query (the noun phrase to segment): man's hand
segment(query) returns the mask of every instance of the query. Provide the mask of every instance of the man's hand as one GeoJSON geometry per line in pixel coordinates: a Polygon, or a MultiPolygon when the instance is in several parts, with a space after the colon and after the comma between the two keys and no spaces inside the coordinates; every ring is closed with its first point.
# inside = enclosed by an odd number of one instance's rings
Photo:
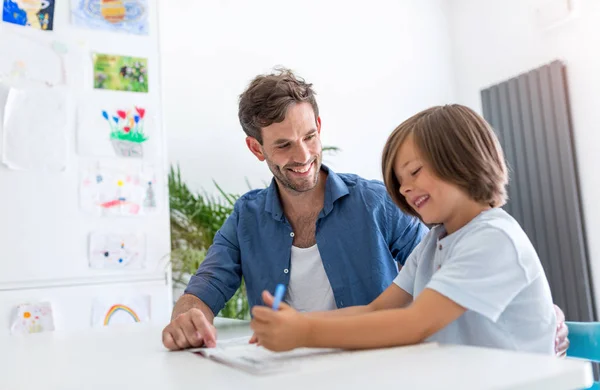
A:
{"type": "Polygon", "coordinates": [[[163,331],[162,336],[162,340],[165,347],[171,350],[176,350],[194,347],[202,347],[200,346],[212,347],[216,347],[216,329],[209,321],[201,310],[196,308],[192,308],[187,311],[178,315],[163,331]]]}
{"type": "Polygon", "coordinates": [[[554,305],[556,316],[557,321],[557,325],[555,341],[555,351],[556,355],[561,357],[565,356],[568,348],[570,344],[568,337],[568,328],[565,323],[565,316],[562,310],[558,306],[554,305]]]}
{"type": "MultiPolygon", "coordinates": [[[[274,311],[272,308],[263,306],[255,306],[252,311],[253,319],[251,323],[251,327],[254,333],[250,342],[256,342],[268,349],[274,351],[287,351],[304,345],[309,332],[309,320],[296,311],[285,303],[281,303],[278,311],[274,311]]],[[[273,297],[266,290],[263,294],[263,299],[267,305],[271,305],[273,301],[273,297]]]]}

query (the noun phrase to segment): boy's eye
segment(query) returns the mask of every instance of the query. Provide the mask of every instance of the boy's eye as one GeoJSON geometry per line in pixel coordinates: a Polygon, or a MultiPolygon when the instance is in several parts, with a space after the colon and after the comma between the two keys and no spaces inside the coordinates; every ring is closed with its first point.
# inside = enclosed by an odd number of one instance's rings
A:
{"type": "Polygon", "coordinates": [[[315,138],[315,134],[312,134],[310,135],[305,139],[310,140],[314,138],[315,138]]]}
{"type": "Polygon", "coordinates": [[[421,167],[419,167],[419,168],[415,170],[412,172],[411,173],[412,176],[414,176],[419,173],[419,172],[421,169],[421,167]]]}

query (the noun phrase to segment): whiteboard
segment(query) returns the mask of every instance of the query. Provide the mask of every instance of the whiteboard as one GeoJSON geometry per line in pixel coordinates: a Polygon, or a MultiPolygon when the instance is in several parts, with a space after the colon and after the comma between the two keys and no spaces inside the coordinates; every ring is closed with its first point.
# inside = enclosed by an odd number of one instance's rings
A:
{"type": "MultiPolygon", "coordinates": [[[[71,22],[70,1],[56,1],[53,31],[42,31],[7,23],[0,22],[0,57],[6,57],[24,57],[23,45],[28,39],[41,50],[45,47],[55,48],[57,41],[63,64],[56,65],[55,59],[48,59],[48,69],[40,69],[33,65],[27,68],[29,76],[34,79],[44,72],[55,83],[59,83],[64,75],[66,80],[67,112],[65,166],[63,171],[14,170],[0,163],[0,290],[31,289],[53,286],[102,283],[114,281],[143,280],[145,276],[155,278],[168,272],[168,255],[170,251],[166,145],[161,115],[160,60],[159,56],[157,0],[148,0],[148,35],[137,35],[76,27],[71,22]],[[113,215],[107,216],[83,213],[80,203],[81,170],[100,161],[125,161],[132,166],[138,162],[125,158],[89,156],[79,153],[77,145],[77,109],[94,98],[100,101],[129,100],[129,96],[142,99],[143,103],[153,107],[154,132],[152,136],[154,151],[146,162],[152,164],[156,178],[153,196],[157,206],[152,213],[132,216],[113,215]],[[118,92],[93,88],[94,75],[92,53],[105,53],[147,58],[148,93],[118,92]],[[89,261],[89,240],[92,233],[143,234],[145,238],[145,267],[125,268],[91,268],[89,261]]],[[[0,88],[0,124],[4,123],[4,109],[9,90],[0,88]]],[[[21,81],[24,88],[34,81],[21,81]]],[[[0,151],[3,147],[4,137],[0,137],[0,151]]],[[[0,75],[4,72],[0,63],[0,75]]]]}

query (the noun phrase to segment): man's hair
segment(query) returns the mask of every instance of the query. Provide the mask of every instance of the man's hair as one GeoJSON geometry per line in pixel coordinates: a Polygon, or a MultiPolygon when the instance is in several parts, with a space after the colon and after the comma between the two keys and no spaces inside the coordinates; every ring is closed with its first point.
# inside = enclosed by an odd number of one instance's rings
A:
{"type": "Polygon", "coordinates": [[[262,144],[262,138],[261,129],[275,123],[282,122],[290,105],[303,102],[307,102],[311,104],[316,119],[319,115],[318,105],[315,99],[315,93],[310,83],[306,83],[304,79],[295,75],[291,70],[284,68],[276,68],[273,73],[257,76],[240,96],[238,113],[240,124],[247,135],[256,139],[262,144]]]}
{"type": "Polygon", "coordinates": [[[509,179],[503,153],[497,138],[489,124],[473,110],[461,105],[446,105],[433,107],[416,114],[398,126],[388,138],[382,154],[382,173],[388,193],[401,210],[410,215],[418,216],[399,191],[400,187],[394,167],[399,148],[411,134],[422,159],[431,167],[433,173],[440,179],[453,184],[465,191],[473,200],[495,207],[501,207],[507,201],[506,186],[509,179]]]}

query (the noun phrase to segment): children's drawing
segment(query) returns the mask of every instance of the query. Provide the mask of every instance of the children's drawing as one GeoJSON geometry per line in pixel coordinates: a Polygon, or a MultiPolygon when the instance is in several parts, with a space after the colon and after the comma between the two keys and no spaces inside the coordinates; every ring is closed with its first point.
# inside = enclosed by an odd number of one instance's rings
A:
{"type": "MultiPolygon", "coordinates": [[[[146,99],[123,99],[122,95],[115,97],[110,96],[105,98],[103,93],[100,98],[96,95],[90,96],[89,100],[84,98],[77,111],[77,135],[78,153],[84,156],[113,157],[129,157],[138,159],[153,160],[157,155],[156,122],[154,116],[155,109],[147,104],[146,99]]],[[[137,95],[138,98],[145,95],[137,95]]]]}
{"type": "Polygon", "coordinates": [[[3,21],[10,23],[29,27],[41,30],[53,30],[53,20],[55,4],[55,0],[4,0],[3,9],[3,21]]]}
{"type": "Polygon", "coordinates": [[[68,51],[68,47],[59,41],[48,42],[40,40],[14,32],[5,28],[0,34],[0,77],[0,81],[13,85],[20,82],[25,82],[47,86],[65,85],[67,76],[65,56],[68,51]]]}
{"type": "Polygon", "coordinates": [[[148,93],[148,73],[147,58],[130,57],[117,55],[101,54],[97,53],[93,55],[94,69],[94,88],[120,91],[139,92],[148,93]]]}
{"type": "Polygon", "coordinates": [[[90,267],[102,269],[143,268],[144,264],[145,250],[145,238],[143,234],[127,234],[105,233],[91,233],[90,238],[89,257],[90,267]]]}
{"type": "Polygon", "coordinates": [[[4,109],[2,162],[11,169],[40,171],[62,171],[66,168],[67,146],[67,132],[68,118],[67,103],[65,91],[57,88],[41,87],[20,89],[13,88],[9,90],[4,109]]]}
{"type": "Polygon", "coordinates": [[[98,298],[94,299],[92,307],[92,323],[93,327],[112,326],[122,324],[126,324],[142,322],[146,322],[150,320],[150,295],[138,295],[138,296],[107,298],[98,298]]]}
{"type": "Polygon", "coordinates": [[[77,26],[89,28],[142,35],[148,35],[148,4],[147,0],[71,0],[71,9],[72,23],[77,26]]]}
{"type": "Polygon", "coordinates": [[[102,110],[102,115],[110,127],[110,138],[116,154],[123,157],[143,157],[143,144],[148,138],[144,133],[144,123],[145,109],[141,107],[134,107],[134,110],[118,110],[114,113],[109,114],[106,110],[102,110]]]}
{"type": "Polygon", "coordinates": [[[18,305],[16,308],[16,313],[11,326],[11,334],[24,334],[45,332],[54,330],[54,324],[51,304],[48,302],[43,302],[39,303],[30,303],[18,305]]]}
{"type": "Polygon", "coordinates": [[[156,186],[156,180],[153,171],[149,168],[144,169],[96,167],[87,170],[82,173],[80,192],[81,198],[81,206],[84,211],[103,216],[132,216],[148,214],[156,210],[157,206],[154,190],[156,186]]]}

